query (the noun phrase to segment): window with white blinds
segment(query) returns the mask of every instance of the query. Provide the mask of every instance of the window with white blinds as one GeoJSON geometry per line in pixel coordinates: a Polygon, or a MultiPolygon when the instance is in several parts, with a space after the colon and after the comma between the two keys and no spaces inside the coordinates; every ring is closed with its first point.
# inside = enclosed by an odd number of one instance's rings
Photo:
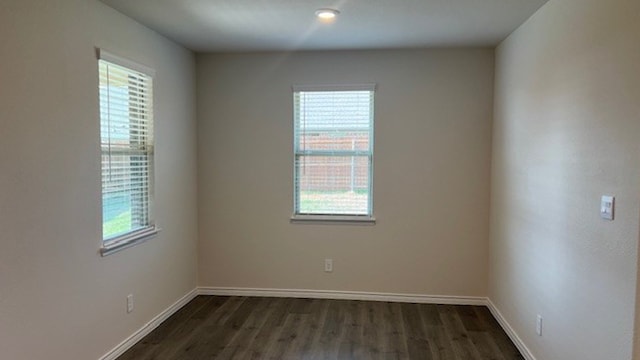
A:
{"type": "Polygon", "coordinates": [[[102,52],[99,61],[99,85],[102,170],[102,221],[103,243],[119,245],[130,242],[155,231],[152,209],[153,197],[153,162],[154,152],[153,129],[153,92],[152,73],[143,67],[102,52]]]}
{"type": "Polygon", "coordinates": [[[294,87],[294,216],[315,216],[353,218],[372,218],[372,181],[374,110],[374,85],[358,85],[354,86],[326,87],[294,87]]]}

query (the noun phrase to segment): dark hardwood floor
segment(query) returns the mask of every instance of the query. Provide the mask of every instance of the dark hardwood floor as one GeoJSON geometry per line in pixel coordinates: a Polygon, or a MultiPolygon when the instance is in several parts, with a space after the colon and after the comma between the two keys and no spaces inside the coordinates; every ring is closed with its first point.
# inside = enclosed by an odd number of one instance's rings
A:
{"type": "Polygon", "coordinates": [[[119,358],[119,360],[238,359],[414,359],[458,360],[479,359],[510,360],[523,358],[486,307],[335,300],[240,297],[198,296],[119,358]]]}

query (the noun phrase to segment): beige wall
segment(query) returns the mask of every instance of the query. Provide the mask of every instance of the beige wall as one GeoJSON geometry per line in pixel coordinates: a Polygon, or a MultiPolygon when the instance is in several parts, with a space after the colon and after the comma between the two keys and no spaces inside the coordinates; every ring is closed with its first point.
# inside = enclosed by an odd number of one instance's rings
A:
{"type": "Polygon", "coordinates": [[[552,0],[498,47],[497,51],[495,113],[493,144],[490,297],[539,360],[622,360],[631,359],[640,203],[639,191],[640,185],[640,2],[625,0],[552,0]],[[617,195],[616,221],[608,222],[599,218],[600,195],[617,195]],[[536,313],[544,316],[544,334],[539,338],[535,333],[536,313]]]}
{"type": "Polygon", "coordinates": [[[485,296],[487,278],[489,181],[494,58],[492,49],[468,49],[464,50],[416,50],[216,55],[198,55],[197,63],[199,190],[199,286],[336,290],[443,295],[485,296]],[[374,226],[291,224],[293,185],[292,124],[292,84],[332,84],[377,82],[375,130],[374,210],[378,223],[374,226]],[[323,272],[323,258],[334,258],[334,273],[323,272]]]}
{"type": "Polygon", "coordinates": [[[10,0],[0,8],[0,217],[0,341],[3,359],[96,359],[197,285],[205,286],[362,291],[435,295],[489,296],[539,360],[631,358],[636,284],[639,218],[640,53],[640,2],[624,0],[553,0],[497,49],[490,239],[488,222],[494,61],[492,49],[420,50],[214,55],[198,55],[198,138],[195,119],[195,68],[193,55],[95,0],[40,1],[10,0]],[[361,83],[377,82],[374,195],[376,226],[289,224],[292,207],[292,84],[361,83]],[[154,240],[105,258],[98,256],[101,234],[96,45],[156,68],[157,220],[163,231],[154,240]],[[599,197],[603,194],[617,195],[617,221],[607,223],[598,218],[599,197]],[[544,315],[544,337],[535,336],[535,314],[544,315]],[[125,295],[135,294],[135,312],[125,314],[125,295]],[[323,273],[323,258],[334,258],[334,273],[323,273]],[[196,256],[197,229],[200,233],[199,252],[196,256]]]}
{"type": "Polygon", "coordinates": [[[196,286],[196,176],[194,58],[192,54],[100,3],[92,0],[41,1],[8,0],[0,8],[0,237],[0,356],[4,359],[97,359],[196,286]],[[97,253],[101,242],[101,206],[97,64],[94,45],[156,68],[156,150],[157,222],[163,230],[158,237],[144,244],[104,258],[97,253]],[[135,295],[135,311],[127,316],[125,297],[129,292],[135,295]]]}

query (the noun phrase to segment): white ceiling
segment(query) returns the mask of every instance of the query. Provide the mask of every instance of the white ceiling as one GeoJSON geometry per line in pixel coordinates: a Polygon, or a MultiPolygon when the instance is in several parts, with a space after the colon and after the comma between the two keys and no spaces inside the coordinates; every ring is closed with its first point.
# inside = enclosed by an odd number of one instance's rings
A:
{"type": "Polygon", "coordinates": [[[548,0],[101,0],[107,4],[162,34],[195,51],[206,52],[289,50],[365,49],[457,46],[491,46],[496,45],[540,8],[548,0]],[[338,9],[341,13],[335,21],[329,24],[320,22],[315,18],[314,10],[325,7],[338,9]]]}

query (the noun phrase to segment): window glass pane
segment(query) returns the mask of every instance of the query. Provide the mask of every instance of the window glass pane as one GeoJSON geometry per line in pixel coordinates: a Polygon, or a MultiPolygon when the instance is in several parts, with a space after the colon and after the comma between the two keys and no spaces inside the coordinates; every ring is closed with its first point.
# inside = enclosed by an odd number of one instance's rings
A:
{"type": "Polygon", "coordinates": [[[102,163],[103,238],[105,241],[152,225],[150,209],[153,158],[152,123],[152,81],[151,77],[106,61],[99,60],[100,107],[102,163]]]}
{"type": "Polygon", "coordinates": [[[368,156],[298,156],[296,163],[298,174],[299,214],[322,214],[367,215],[368,211],[370,191],[369,186],[369,171],[370,161],[368,156]]]}
{"type": "Polygon", "coordinates": [[[373,91],[294,91],[294,118],[295,178],[295,214],[336,215],[371,215],[371,173],[373,118],[373,91]]]}

